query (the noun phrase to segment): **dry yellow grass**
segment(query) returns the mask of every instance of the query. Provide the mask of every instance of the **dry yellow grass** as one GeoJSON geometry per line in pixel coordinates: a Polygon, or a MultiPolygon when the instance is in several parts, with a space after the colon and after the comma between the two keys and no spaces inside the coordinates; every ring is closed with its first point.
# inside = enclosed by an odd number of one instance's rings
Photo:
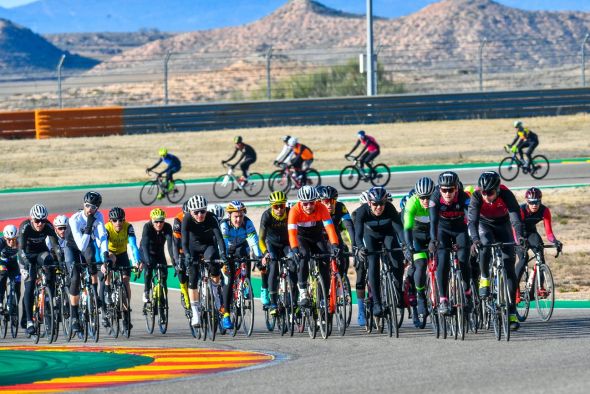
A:
{"type": "MultiPolygon", "coordinates": [[[[346,163],[343,156],[354,145],[356,131],[361,128],[377,138],[383,149],[378,161],[393,165],[441,163],[458,163],[482,161],[498,161],[504,154],[502,147],[514,137],[511,119],[441,121],[368,125],[288,127],[204,132],[153,134],[144,135],[66,139],[1,141],[4,153],[0,158],[0,166],[3,172],[0,188],[13,188],[140,181],[145,179],[144,169],[156,161],[158,148],[164,146],[182,159],[183,167],[178,176],[187,179],[218,175],[223,171],[219,163],[233,151],[233,135],[242,135],[246,143],[253,145],[258,153],[258,160],[252,167],[252,171],[269,172],[273,169],[271,163],[282,147],[280,136],[286,134],[295,135],[315,152],[314,167],[321,170],[341,168],[346,163]]],[[[587,135],[590,115],[582,115],[523,119],[526,125],[538,132],[540,139],[539,151],[552,158],[586,156],[590,150],[590,140],[587,135]]]]}

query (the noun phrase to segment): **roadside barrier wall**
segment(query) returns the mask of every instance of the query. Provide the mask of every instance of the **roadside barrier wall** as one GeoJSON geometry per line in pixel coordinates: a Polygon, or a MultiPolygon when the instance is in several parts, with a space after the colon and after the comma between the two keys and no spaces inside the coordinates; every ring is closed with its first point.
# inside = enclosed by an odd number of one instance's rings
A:
{"type": "Polygon", "coordinates": [[[44,109],[35,111],[35,119],[36,139],[42,139],[60,137],[86,137],[97,136],[118,135],[123,134],[123,119],[122,115],[123,111],[123,107],[106,107],[104,108],[87,108],[65,109],[44,109]]]}

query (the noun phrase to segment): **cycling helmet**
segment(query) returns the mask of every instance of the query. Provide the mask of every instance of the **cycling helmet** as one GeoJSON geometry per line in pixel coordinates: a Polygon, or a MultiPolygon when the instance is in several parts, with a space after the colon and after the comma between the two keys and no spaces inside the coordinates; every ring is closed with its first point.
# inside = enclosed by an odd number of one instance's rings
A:
{"type": "Polygon", "coordinates": [[[393,194],[389,192],[387,192],[387,201],[389,202],[393,202],[393,194]]]}
{"type": "Polygon", "coordinates": [[[285,135],[281,137],[281,140],[285,143],[287,143],[291,137],[292,136],[286,135],[285,135]]]}
{"type": "Polygon", "coordinates": [[[322,186],[321,190],[320,191],[318,187],[318,191],[321,199],[337,199],[338,197],[338,193],[337,189],[332,186],[322,186]]]}
{"type": "Polygon", "coordinates": [[[194,196],[190,198],[187,202],[187,207],[188,211],[195,211],[199,210],[206,209],[208,203],[205,197],[201,195],[194,195],[194,196]]]}
{"type": "Polygon", "coordinates": [[[95,205],[96,207],[100,207],[100,206],[102,202],[102,198],[101,196],[98,192],[92,191],[85,193],[84,199],[84,203],[95,205]]]}
{"type": "Polygon", "coordinates": [[[305,202],[316,201],[319,197],[318,190],[314,187],[309,185],[305,185],[298,190],[298,194],[297,195],[299,200],[303,202],[305,202]]]}
{"type": "Polygon", "coordinates": [[[489,191],[498,189],[500,186],[500,177],[498,173],[494,171],[486,171],[480,175],[478,181],[478,185],[481,191],[489,191]]]}
{"type": "Polygon", "coordinates": [[[166,214],[165,211],[159,208],[154,208],[150,213],[150,219],[153,220],[160,221],[158,220],[163,220],[166,218],[166,214]]]}
{"type": "Polygon", "coordinates": [[[163,148],[160,148],[158,152],[159,154],[159,156],[163,157],[167,155],[168,151],[167,152],[167,148],[161,147],[163,148]]]}
{"type": "Polygon", "coordinates": [[[439,186],[444,187],[453,187],[458,185],[459,179],[458,175],[454,172],[450,171],[445,171],[439,175],[438,182],[439,186]]]}
{"type": "Polygon", "coordinates": [[[535,187],[532,187],[527,190],[525,194],[525,198],[527,202],[532,203],[536,203],[541,201],[542,197],[542,193],[540,189],[535,187]]]}
{"type": "Polygon", "coordinates": [[[119,219],[124,220],[125,218],[125,213],[123,209],[119,207],[113,207],[109,212],[109,219],[111,220],[115,220],[119,219]]]}
{"type": "Polygon", "coordinates": [[[387,201],[388,197],[388,193],[386,189],[382,187],[373,187],[369,189],[368,194],[368,198],[369,202],[383,202],[387,201]]]}
{"type": "Polygon", "coordinates": [[[359,199],[361,204],[364,204],[368,203],[369,199],[368,198],[368,191],[365,191],[360,194],[359,199]]]}
{"type": "Polygon", "coordinates": [[[366,135],[365,131],[364,130],[360,130],[357,132],[357,136],[360,138],[364,138],[366,135]]]}
{"type": "Polygon", "coordinates": [[[215,205],[208,206],[207,210],[215,215],[219,220],[223,219],[225,212],[224,208],[221,205],[217,204],[213,204],[215,205]]]}
{"type": "Polygon", "coordinates": [[[34,219],[37,219],[42,220],[47,218],[48,214],[47,208],[44,205],[40,204],[35,204],[30,210],[30,217],[34,219]]]}
{"type": "Polygon", "coordinates": [[[53,221],[53,226],[56,227],[63,227],[67,225],[68,220],[67,216],[63,215],[59,215],[55,217],[53,221]]]}
{"type": "Polygon", "coordinates": [[[243,138],[240,136],[235,136],[234,139],[234,143],[237,144],[243,143],[243,138]]]}
{"type": "Polygon", "coordinates": [[[430,196],[433,192],[434,188],[434,184],[433,180],[428,177],[422,177],[416,182],[415,186],[415,190],[418,197],[423,197],[430,196]]]}
{"type": "Polygon", "coordinates": [[[185,201],[182,205],[182,212],[186,214],[187,213],[189,212],[188,207],[188,201],[185,201]]]}
{"type": "Polygon", "coordinates": [[[325,192],[325,186],[322,185],[318,185],[315,187],[318,194],[318,198],[324,198],[323,196],[325,192]]]}
{"type": "Polygon", "coordinates": [[[286,194],[282,191],[273,191],[269,196],[269,202],[271,205],[278,204],[283,204],[287,202],[287,198],[286,194]]]}
{"type": "Polygon", "coordinates": [[[518,120],[514,122],[514,128],[518,128],[519,129],[523,127],[523,122],[519,120],[518,120]]]}
{"type": "Polygon", "coordinates": [[[288,140],[288,146],[293,147],[296,145],[297,145],[298,141],[296,137],[290,137],[288,140]]]}
{"type": "Polygon", "coordinates": [[[229,213],[235,212],[242,211],[246,214],[247,210],[245,206],[241,201],[237,200],[234,200],[229,202],[226,208],[226,212],[229,213]]]}
{"type": "Polygon", "coordinates": [[[6,226],[5,226],[3,230],[3,237],[6,239],[12,239],[16,238],[18,234],[18,230],[16,226],[11,224],[6,226]]]}

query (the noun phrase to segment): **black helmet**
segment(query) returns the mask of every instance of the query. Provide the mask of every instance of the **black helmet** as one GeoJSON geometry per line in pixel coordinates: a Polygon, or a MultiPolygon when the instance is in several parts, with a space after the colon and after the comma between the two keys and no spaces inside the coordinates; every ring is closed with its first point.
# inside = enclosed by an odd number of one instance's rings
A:
{"type": "Polygon", "coordinates": [[[325,199],[337,199],[338,197],[338,193],[337,189],[332,186],[326,185],[328,186],[323,186],[321,190],[317,189],[320,194],[320,198],[325,199]]]}
{"type": "Polygon", "coordinates": [[[388,193],[386,189],[382,187],[372,187],[368,192],[368,198],[369,202],[386,202],[388,199],[388,193]]]}
{"type": "Polygon", "coordinates": [[[100,206],[102,202],[102,198],[101,196],[98,192],[92,191],[85,193],[84,199],[84,203],[86,203],[94,205],[98,207],[100,207],[100,206]]]}
{"type": "Polygon", "coordinates": [[[498,173],[494,171],[486,171],[480,175],[478,182],[478,187],[479,185],[480,190],[485,191],[497,190],[500,186],[500,177],[498,173]]]}
{"type": "Polygon", "coordinates": [[[439,186],[448,187],[450,187],[457,186],[459,179],[458,175],[454,172],[450,171],[445,171],[439,175],[438,182],[439,186]]]}
{"type": "Polygon", "coordinates": [[[234,138],[234,142],[235,144],[239,144],[243,142],[243,138],[240,136],[235,136],[234,138]]]}
{"type": "Polygon", "coordinates": [[[433,180],[428,177],[422,177],[416,182],[415,187],[415,191],[418,196],[418,197],[422,197],[429,196],[433,193],[434,188],[434,184],[433,180]]]}
{"type": "Polygon", "coordinates": [[[112,220],[120,219],[123,220],[125,219],[125,213],[123,209],[119,207],[113,207],[109,212],[109,219],[112,220]]]}

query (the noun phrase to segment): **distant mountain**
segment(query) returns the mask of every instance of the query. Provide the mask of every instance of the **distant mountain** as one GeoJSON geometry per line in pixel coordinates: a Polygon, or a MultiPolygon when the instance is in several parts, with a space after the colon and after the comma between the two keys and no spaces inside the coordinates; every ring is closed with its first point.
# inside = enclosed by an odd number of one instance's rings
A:
{"type": "Polygon", "coordinates": [[[24,74],[29,71],[37,72],[40,71],[54,71],[62,54],[66,54],[66,60],[68,68],[73,69],[87,69],[96,65],[98,61],[64,51],[58,48],[39,35],[24,27],[13,23],[4,19],[0,19],[0,69],[3,73],[12,72],[17,72],[24,74]]]}

